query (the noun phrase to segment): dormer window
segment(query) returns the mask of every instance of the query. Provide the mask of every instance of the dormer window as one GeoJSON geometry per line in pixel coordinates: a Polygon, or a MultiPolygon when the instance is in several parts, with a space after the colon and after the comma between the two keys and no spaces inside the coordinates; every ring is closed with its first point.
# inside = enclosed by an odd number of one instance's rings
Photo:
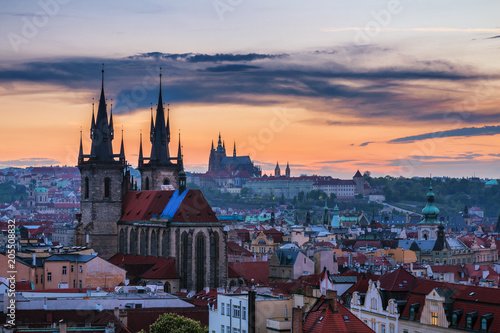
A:
{"type": "Polygon", "coordinates": [[[494,316],[494,314],[493,313],[489,313],[482,316],[481,315],[480,330],[482,332],[487,332],[493,320],[494,316]]]}
{"type": "Polygon", "coordinates": [[[409,320],[415,321],[414,320],[416,319],[416,315],[418,312],[418,308],[419,310],[420,303],[415,303],[411,305],[410,304],[410,309],[409,320]]]}
{"type": "Polygon", "coordinates": [[[462,308],[457,310],[453,311],[452,317],[452,321],[451,325],[456,327],[458,324],[462,316],[463,312],[462,308]]]}
{"type": "Polygon", "coordinates": [[[478,313],[477,311],[475,311],[467,313],[466,324],[466,329],[471,329],[473,328],[475,323],[477,319],[478,313]]]}

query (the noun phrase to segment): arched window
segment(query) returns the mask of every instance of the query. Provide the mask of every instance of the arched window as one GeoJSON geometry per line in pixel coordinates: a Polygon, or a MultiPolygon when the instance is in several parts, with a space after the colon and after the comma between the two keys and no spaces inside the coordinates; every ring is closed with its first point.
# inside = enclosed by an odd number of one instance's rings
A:
{"type": "Polygon", "coordinates": [[[122,229],[120,230],[119,239],[120,253],[125,254],[126,254],[126,238],[124,229],[122,229]]]}
{"type": "Polygon", "coordinates": [[[481,321],[481,331],[482,331],[486,332],[488,328],[487,326],[488,326],[487,320],[486,318],[482,318],[481,321]]]}
{"type": "Polygon", "coordinates": [[[169,185],[170,184],[170,180],[167,178],[166,177],[163,181],[163,185],[169,185]]]}
{"type": "Polygon", "coordinates": [[[111,186],[111,182],[110,178],[106,177],[104,180],[104,197],[106,198],[110,198],[111,186]]]}
{"type": "Polygon", "coordinates": [[[150,249],[151,256],[158,256],[158,238],[157,234],[155,230],[153,230],[151,234],[151,242],[150,240],[151,247],[151,251],[150,249]]]}
{"type": "Polygon", "coordinates": [[[84,184],[84,196],[87,200],[89,197],[89,181],[88,177],[85,177],[84,184]]]}
{"type": "Polygon", "coordinates": [[[137,236],[134,228],[130,231],[129,246],[129,253],[133,255],[137,254],[137,236]]]}
{"type": "Polygon", "coordinates": [[[196,290],[197,292],[201,290],[205,287],[205,261],[206,255],[205,238],[205,234],[199,233],[196,238],[196,245],[195,254],[196,252],[195,261],[195,266],[196,272],[195,270],[196,282],[196,290]]]}

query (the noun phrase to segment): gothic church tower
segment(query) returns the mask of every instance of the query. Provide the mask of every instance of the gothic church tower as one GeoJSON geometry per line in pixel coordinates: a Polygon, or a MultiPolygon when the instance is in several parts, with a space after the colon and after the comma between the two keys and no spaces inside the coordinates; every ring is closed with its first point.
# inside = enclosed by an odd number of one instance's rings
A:
{"type": "Polygon", "coordinates": [[[142,141],[142,135],[141,137],[138,168],[141,174],[141,190],[161,190],[161,185],[172,185],[175,189],[179,189],[179,173],[183,168],[183,163],[181,150],[180,135],[177,157],[171,157],[169,152],[170,134],[169,112],[167,113],[166,124],[165,123],[165,115],[162,98],[161,83],[161,73],[160,78],[159,96],[155,121],[153,121],[153,114],[151,114],[151,126],[150,130],[151,152],[149,159],[143,156],[142,141]]]}
{"type": "Polygon", "coordinates": [[[114,130],[112,110],[108,122],[107,106],[104,91],[104,70],[102,70],[102,84],[97,116],[92,112],[90,135],[92,141],[90,154],[84,154],[81,134],[78,165],[81,175],[82,192],[81,197],[81,223],[77,230],[76,245],[81,246],[88,246],[92,248],[102,257],[107,259],[117,252],[117,222],[122,214],[122,200],[128,189],[128,172],[125,172],[126,164],[122,137],[120,154],[113,154],[112,141],[114,137],[114,130]]]}

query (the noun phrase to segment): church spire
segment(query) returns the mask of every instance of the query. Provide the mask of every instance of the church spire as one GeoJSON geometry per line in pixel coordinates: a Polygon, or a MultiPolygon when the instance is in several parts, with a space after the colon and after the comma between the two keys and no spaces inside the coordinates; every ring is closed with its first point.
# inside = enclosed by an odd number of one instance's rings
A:
{"type": "Polygon", "coordinates": [[[169,133],[167,137],[167,128],[165,122],[165,117],[163,105],[161,86],[161,79],[162,75],[160,71],[159,77],[160,75],[159,95],[156,115],[156,119],[154,125],[152,136],[152,143],[150,159],[152,163],[166,164],[171,164],[168,145],[169,141],[169,133]]]}
{"type": "Polygon", "coordinates": [[[112,98],[111,101],[110,115],[109,126],[109,130],[110,138],[113,139],[114,139],[114,131],[113,116],[112,109],[113,105],[112,102],[112,98]]]}
{"type": "Polygon", "coordinates": [[[95,120],[94,102],[94,98],[92,98],[92,120],[91,122],[90,137],[92,141],[95,133],[95,125],[96,127],[95,120]]]}
{"type": "Polygon", "coordinates": [[[153,111],[153,107],[151,102],[151,115],[150,132],[150,139],[151,143],[153,142],[154,128],[153,111]]]}
{"type": "Polygon", "coordinates": [[[211,150],[212,152],[214,149],[214,143],[212,139],[211,150]]]}
{"type": "Polygon", "coordinates": [[[169,104],[167,104],[167,121],[166,130],[167,140],[167,144],[170,143],[170,132],[169,115],[169,104]]]}
{"type": "Polygon", "coordinates": [[[177,158],[177,164],[183,168],[183,161],[181,145],[181,141],[180,130],[179,133],[178,149],[177,158]]]}
{"type": "Polygon", "coordinates": [[[218,143],[217,147],[217,151],[223,150],[222,149],[222,145],[221,134],[219,131],[218,143]]]}
{"type": "Polygon", "coordinates": [[[286,177],[290,178],[291,173],[290,171],[289,162],[287,162],[287,164],[285,172],[286,177]]]}
{"type": "Polygon", "coordinates": [[[234,140],[233,154],[233,158],[234,157],[238,156],[236,154],[236,145],[234,140]]]}
{"type": "Polygon", "coordinates": [[[124,136],[123,133],[123,126],[122,128],[122,136],[121,140],[120,155],[120,159],[121,161],[125,161],[124,143],[123,136],[124,136]]]}
{"type": "Polygon", "coordinates": [[[104,93],[104,66],[103,64],[102,75],[102,82],[101,91],[98,109],[93,132],[92,141],[91,156],[97,160],[106,161],[113,160],[113,156],[112,143],[113,138],[110,132],[110,128],[108,122],[105,94],[104,93]]]}
{"type": "Polygon", "coordinates": [[[82,135],[82,130],[80,130],[80,142],[79,151],[79,155],[78,160],[79,158],[79,163],[83,161],[83,152],[82,135]]]}
{"type": "Polygon", "coordinates": [[[140,135],[140,139],[139,156],[139,166],[143,166],[142,165],[144,161],[143,153],[142,140],[142,131],[141,129],[140,135]]]}

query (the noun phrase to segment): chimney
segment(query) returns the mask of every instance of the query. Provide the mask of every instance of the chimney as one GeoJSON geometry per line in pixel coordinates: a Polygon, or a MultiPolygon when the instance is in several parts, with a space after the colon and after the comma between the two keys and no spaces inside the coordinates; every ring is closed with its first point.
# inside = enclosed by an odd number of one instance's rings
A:
{"type": "Polygon", "coordinates": [[[303,309],[299,307],[295,308],[296,307],[292,308],[292,328],[291,333],[301,333],[303,332],[302,328],[303,314],[303,309]]]}
{"type": "Polygon", "coordinates": [[[59,323],[59,333],[67,333],[67,324],[61,320],[59,323]]]}
{"type": "Polygon", "coordinates": [[[256,333],[256,300],[256,294],[255,290],[249,290],[248,295],[248,333],[256,333]]]}
{"type": "Polygon", "coordinates": [[[335,313],[338,312],[337,297],[337,291],[335,290],[326,290],[326,294],[325,299],[327,300],[331,300],[331,304],[335,313]]]}

